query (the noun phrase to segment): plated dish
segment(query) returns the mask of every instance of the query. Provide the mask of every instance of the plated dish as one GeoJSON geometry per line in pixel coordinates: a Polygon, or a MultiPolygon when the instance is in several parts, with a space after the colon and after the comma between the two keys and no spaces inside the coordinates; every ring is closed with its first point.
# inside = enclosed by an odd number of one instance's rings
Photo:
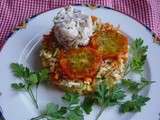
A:
{"type": "MultiPolygon", "coordinates": [[[[147,101],[151,102],[154,97],[147,96],[150,84],[155,80],[150,77],[148,70],[150,70],[146,61],[147,51],[148,47],[143,42],[147,37],[140,38],[136,35],[136,39],[131,39],[125,32],[123,28],[124,24],[116,25],[112,25],[112,21],[108,22],[101,20],[103,17],[96,14],[84,14],[81,10],[89,10],[84,7],[76,9],[70,6],[56,11],[52,17],[51,24],[48,28],[48,33],[44,35],[43,31],[40,33],[42,37],[37,39],[38,41],[34,40],[30,41],[23,51],[20,57],[19,62],[15,60],[10,61],[12,72],[9,72],[11,76],[15,75],[17,77],[24,80],[20,82],[19,79],[15,83],[14,81],[6,82],[6,86],[8,86],[10,93],[19,94],[13,90],[23,91],[20,96],[14,100],[23,100],[19,104],[25,103],[29,108],[35,111],[39,110],[44,112],[40,112],[29,117],[29,115],[16,116],[18,120],[23,119],[39,120],[44,118],[49,120],[52,119],[81,120],[86,119],[105,119],[109,118],[115,120],[119,119],[126,120],[131,119],[135,112],[139,112],[144,113],[144,105],[148,105],[147,101]],[[111,109],[112,112],[106,112],[107,109],[111,109]],[[59,103],[61,97],[63,98],[62,103],[59,103]],[[80,96],[84,96],[82,100],[79,100],[80,96]],[[52,98],[56,96],[56,100],[52,98]],[[130,115],[126,113],[130,111],[130,115]],[[46,86],[46,83],[51,84],[46,86]],[[30,57],[34,55],[36,57],[30,57]],[[115,112],[114,109],[118,109],[115,112]],[[43,102],[43,107],[41,106],[43,102]]],[[[137,113],[133,119],[142,118],[139,116],[136,118],[137,113]]],[[[3,109],[6,104],[2,104],[3,109]]],[[[28,112],[24,109],[24,113],[28,112]]],[[[2,86],[2,93],[4,88],[2,86]]],[[[2,99],[2,103],[4,103],[3,98],[2,99]]],[[[148,42],[147,44],[150,48],[148,42]]]]}
{"type": "Polygon", "coordinates": [[[145,78],[144,77],[144,66],[147,54],[148,47],[143,44],[143,39],[138,38],[129,45],[127,36],[124,35],[119,29],[108,23],[102,23],[100,19],[95,16],[89,16],[84,14],[70,6],[68,6],[59,11],[54,18],[54,25],[50,33],[42,38],[42,46],[40,52],[40,56],[43,69],[37,72],[33,72],[26,67],[20,64],[14,63],[11,64],[11,68],[15,76],[24,80],[24,82],[16,83],[12,83],[11,87],[18,91],[26,91],[30,96],[37,109],[39,108],[38,102],[33,92],[33,88],[36,87],[36,91],[40,83],[48,81],[56,87],[58,87],[64,90],[65,94],[62,99],[69,103],[65,106],[54,105],[56,103],[51,103],[47,104],[46,110],[37,117],[31,118],[31,120],[40,120],[44,118],[48,120],[54,119],[61,120],[84,120],[83,111],[89,115],[92,110],[92,106],[97,104],[101,108],[95,119],[98,120],[101,115],[106,108],[117,105],[120,105],[119,110],[120,113],[133,112],[140,112],[142,108],[150,98],[141,95],[140,91],[147,86],[154,82],[145,78]],[[127,76],[134,73],[140,77],[136,82],[127,76]],[[126,88],[127,91],[132,93],[130,100],[125,100],[126,94],[124,90],[126,88]],[[87,94],[81,103],[79,99],[80,95],[84,95],[87,94]],[[130,60],[128,59],[130,55],[130,60]]]}

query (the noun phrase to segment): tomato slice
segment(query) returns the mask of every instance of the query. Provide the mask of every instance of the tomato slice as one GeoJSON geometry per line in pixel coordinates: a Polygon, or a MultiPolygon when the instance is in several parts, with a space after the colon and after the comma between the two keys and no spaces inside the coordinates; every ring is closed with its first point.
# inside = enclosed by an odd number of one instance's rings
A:
{"type": "Polygon", "coordinates": [[[60,61],[59,59],[60,66],[64,74],[68,76],[71,79],[77,79],[86,80],[83,78],[89,77],[93,78],[96,74],[99,67],[101,63],[101,57],[97,52],[97,51],[91,48],[87,47],[82,47],[84,48],[77,48],[71,49],[65,52],[66,51],[61,51],[60,54],[60,61]]]}
{"type": "Polygon", "coordinates": [[[125,56],[128,51],[128,41],[127,37],[126,37],[120,33],[116,30],[108,29],[105,29],[95,32],[93,36],[91,37],[90,46],[95,49],[102,55],[103,59],[112,58],[117,58],[123,56],[125,56]]]}

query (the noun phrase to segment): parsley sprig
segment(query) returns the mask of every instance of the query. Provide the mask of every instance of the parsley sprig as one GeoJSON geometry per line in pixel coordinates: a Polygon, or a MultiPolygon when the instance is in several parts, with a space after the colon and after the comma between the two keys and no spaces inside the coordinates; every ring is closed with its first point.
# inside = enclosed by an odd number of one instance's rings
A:
{"type": "Polygon", "coordinates": [[[61,106],[61,107],[58,105],[53,104],[55,103],[51,103],[47,104],[46,109],[40,116],[30,119],[32,120],[42,120],[40,119],[44,118],[48,120],[81,120],[85,119],[83,117],[83,112],[80,106],[80,99],[78,94],[69,93],[65,93],[65,94],[62,98],[66,104],[66,106],[61,106]]]}
{"type": "Polygon", "coordinates": [[[58,107],[60,106],[53,104],[55,103],[48,103],[46,106],[46,108],[44,112],[39,116],[31,119],[32,120],[40,120],[44,118],[46,118],[48,120],[63,120],[64,119],[64,115],[67,111],[66,107],[58,107]]]}
{"type": "Polygon", "coordinates": [[[93,94],[86,97],[82,105],[82,107],[87,114],[89,114],[90,113],[92,109],[92,105],[95,104],[99,105],[101,108],[101,109],[98,114],[96,118],[96,120],[98,120],[98,119],[105,109],[107,107],[116,105],[120,104],[124,97],[126,96],[124,92],[120,87],[120,86],[117,85],[111,88],[109,88],[109,86],[105,83],[104,82],[97,85],[96,92],[93,94]]]}
{"type": "Polygon", "coordinates": [[[122,84],[126,89],[127,87],[127,90],[134,94],[138,94],[142,89],[151,84],[155,82],[154,81],[146,80],[146,79],[142,77],[140,82],[136,82],[130,79],[124,79],[122,80],[122,84]]]}
{"type": "Polygon", "coordinates": [[[131,59],[127,65],[126,64],[126,68],[125,75],[126,75],[131,72],[138,73],[140,74],[141,73],[144,71],[144,65],[146,60],[147,54],[148,46],[145,46],[143,40],[140,38],[138,38],[133,41],[132,42],[130,46],[129,52],[131,56],[130,55],[131,59]]]}
{"type": "Polygon", "coordinates": [[[20,78],[22,81],[18,83],[13,83],[12,82],[11,87],[14,89],[18,91],[26,91],[30,96],[32,100],[36,107],[37,109],[38,107],[38,105],[37,100],[33,93],[33,87],[36,87],[37,88],[40,82],[41,82],[48,79],[48,71],[47,69],[43,69],[37,72],[34,72],[29,69],[30,68],[25,67],[21,64],[16,63],[12,63],[11,66],[12,71],[16,77],[20,78]]]}

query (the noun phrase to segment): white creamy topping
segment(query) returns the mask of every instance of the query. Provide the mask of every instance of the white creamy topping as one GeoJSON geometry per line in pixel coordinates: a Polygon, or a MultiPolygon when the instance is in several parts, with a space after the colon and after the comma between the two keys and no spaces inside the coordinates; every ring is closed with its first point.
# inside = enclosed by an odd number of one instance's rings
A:
{"type": "Polygon", "coordinates": [[[58,11],[57,15],[54,20],[54,24],[55,24],[54,28],[54,32],[57,39],[59,43],[65,47],[65,48],[72,47],[77,47],[79,45],[87,45],[89,42],[89,37],[92,35],[93,31],[93,25],[91,17],[81,13],[81,11],[79,11],[70,6],[65,8],[63,8],[59,13],[58,11]]]}

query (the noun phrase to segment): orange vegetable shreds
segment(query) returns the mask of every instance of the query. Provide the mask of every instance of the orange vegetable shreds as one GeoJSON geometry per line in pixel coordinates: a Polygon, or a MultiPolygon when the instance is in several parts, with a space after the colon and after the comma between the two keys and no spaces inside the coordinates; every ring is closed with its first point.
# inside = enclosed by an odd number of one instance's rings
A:
{"type": "Polygon", "coordinates": [[[49,32],[49,34],[43,36],[42,45],[45,49],[52,50],[54,49],[56,42],[57,41],[53,32],[53,30],[49,32]]]}
{"type": "Polygon", "coordinates": [[[59,63],[60,61],[60,66],[64,74],[66,75],[71,79],[78,79],[85,80],[86,77],[92,78],[95,77],[96,74],[101,63],[101,57],[94,49],[86,47],[87,48],[82,47],[84,48],[77,48],[71,49],[65,52],[63,51],[60,52],[60,58],[59,63]]]}
{"type": "Polygon", "coordinates": [[[95,23],[98,19],[96,16],[91,16],[92,22],[95,23]]]}
{"type": "Polygon", "coordinates": [[[116,30],[108,29],[107,28],[105,29],[103,28],[102,30],[95,32],[93,36],[91,38],[90,44],[91,48],[97,49],[100,54],[101,54],[103,59],[113,58],[114,59],[125,56],[128,51],[128,41],[127,37],[126,37],[120,33],[116,30]]]}

